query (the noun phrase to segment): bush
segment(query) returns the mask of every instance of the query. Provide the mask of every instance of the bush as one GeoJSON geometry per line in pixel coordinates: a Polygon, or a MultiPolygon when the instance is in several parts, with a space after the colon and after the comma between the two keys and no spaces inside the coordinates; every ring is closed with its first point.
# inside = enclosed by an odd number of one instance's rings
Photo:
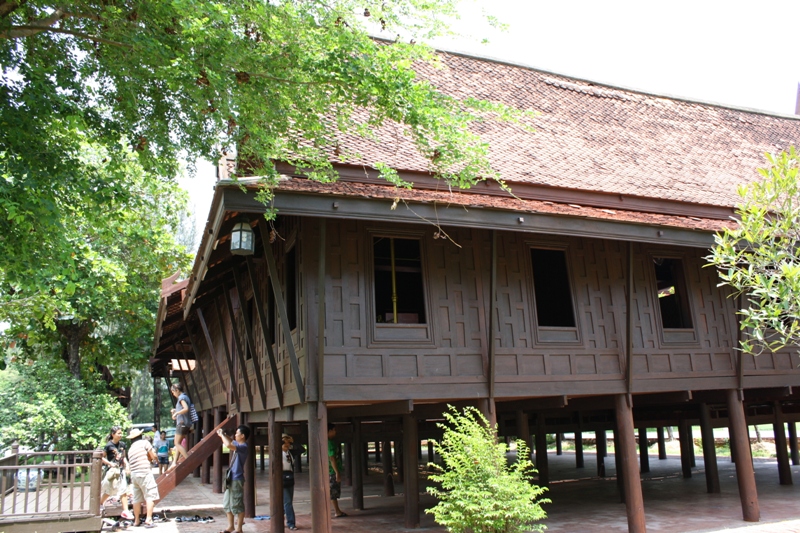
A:
{"type": "Polygon", "coordinates": [[[538,531],[545,529],[544,524],[533,524],[547,516],[541,505],[550,501],[539,497],[547,490],[532,484],[532,476],[536,472],[530,458],[530,451],[523,440],[517,441],[517,461],[510,465],[506,459],[507,445],[498,441],[496,431],[476,408],[468,407],[460,414],[453,406],[449,406],[444,416],[447,423],[437,424],[445,431],[441,442],[433,441],[444,466],[429,464],[437,473],[428,477],[442,488],[427,487],[427,492],[437,497],[440,503],[425,512],[435,515],[435,521],[453,533],[520,533],[533,530],[538,531]]]}

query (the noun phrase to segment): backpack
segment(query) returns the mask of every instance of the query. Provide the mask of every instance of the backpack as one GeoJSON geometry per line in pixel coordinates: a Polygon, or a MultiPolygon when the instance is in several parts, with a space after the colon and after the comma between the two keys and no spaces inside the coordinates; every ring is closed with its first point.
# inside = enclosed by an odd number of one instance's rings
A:
{"type": "Polygon", "coordinates": [[[189,403],[189,412],[191,421],[193,424],[197,422],[198,422],[199,418],[198,414],[193,403],[189,403]]]}

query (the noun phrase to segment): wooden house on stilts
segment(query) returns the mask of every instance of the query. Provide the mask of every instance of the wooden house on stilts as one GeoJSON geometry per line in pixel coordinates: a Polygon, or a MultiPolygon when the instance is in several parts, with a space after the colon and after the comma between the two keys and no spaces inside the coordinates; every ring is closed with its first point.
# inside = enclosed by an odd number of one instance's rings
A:
{"type": "MultiPolygon", "coordinates": [[[[645,531],[639,468],[645,469],[647,454],[637,458],[637,432],[674,425],[680,429],[684,474],[691,475],[691,426],[700,426],[706,443],[714,427],[729,427],[745,521],[759,520],[759,510],[746,424],[775,423],[776,439],[785,443],[785,421],[795,450],[794,422],[800,418],[800,360],[794,349],[752,357],[738,352],[737,304],[705,262],[715,233],[732,221],[738,184],[755,179],[764,155],[800,141],[799,119],[619,89],[500,62],[442,53],[443,69],[426,73],[441,90],[460,97],[478,97],[540,112],[533,133],[503,123],[483,122],[481,134],[491,145],[492,163],[512,189],[512,196],[491,182],[457,192],[429,175],[426,163],[401,136],[381,131],[381,142],[347,139],[363,159],[338,165],[339,181],[329,184],[314,183],[289,166],[278,165],[283,177],[273,193],[277,219],[267,224],[263,205],[254,200],[255,180],[229,181],[222,165],[205,233],[189,280],[165,288],[151,367],[154,376],[181,375],[207,428],[224,424],[228,415],[268,429],[268,444],[276,450],[283,430],[308,445],[314,532],[330,531],[327,470],[326,423],[338,423],[356,466],[363,462],[364,441],[384,443],[384,460],[394,451],[403,467],[406,526],[419,524],[418,442],[436,434],[435,423],[448,403],[477,405],[506,434],[532,441],[541,483],[549,482],[545,435],[575,432],[578,459],[582,462],[581,435],[614,433],[630,531],[645,531]],[[370,164],[380,161],[392,164],[413,189],[397,189],[378,179],[370,164]],[[231,241],[241,230],[253,230],[254,255],[231,254],[231,241]]],[[[205,474],[221,487],[221,460],[200,442],[191,469],[205,461],[205,474]]],[[[713,445],[704,447],[708,491],[719,491],[713,445]]],[[[281,517],[279,470],[271,472],[273,518],[281,517]]],[[[781,482],[792,483],[785,444],[777,456],[781,482]]],[[[353,505],[364,507],[359,468],[353,468],[353,505]]]]}

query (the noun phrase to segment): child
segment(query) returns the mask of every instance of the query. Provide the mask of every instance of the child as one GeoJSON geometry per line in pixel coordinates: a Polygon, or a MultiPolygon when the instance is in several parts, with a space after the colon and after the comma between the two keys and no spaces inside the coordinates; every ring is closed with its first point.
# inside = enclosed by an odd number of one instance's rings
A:
{"type": "Polygon", "coordinates": [[[250,434],[250,428],[245,425],[240,425],[237,429],[233,439],[229,438],[220,428],[217,432],[226,447],[232,452],[229,469],[226,478],[226,487],[223,498],[223,510],[227,513],[228,525],[226,531],[230,532],[243,533],[244,513],[243,488],[244,470],[248,453],[248,447],[246,442],[250,434]],[[238,526],[234,531],[234,515],[238,515],[238,526]]]}
{"type": "Polygon", "coordinates": [[[169,455],[168,442],[166,438],[166,432],[162,431],[154,440],[153,445],[157,452],[158,459],[159,475],[163,474],[167,470],[169,463],[169,455]]]}

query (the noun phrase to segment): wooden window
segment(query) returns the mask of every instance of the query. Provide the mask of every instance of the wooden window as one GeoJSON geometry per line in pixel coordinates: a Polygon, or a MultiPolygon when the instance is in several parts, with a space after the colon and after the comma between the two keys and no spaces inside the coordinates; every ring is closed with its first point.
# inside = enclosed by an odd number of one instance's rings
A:
{"type": "Polygon", "coordinates": [[[654,257],[654,264],[656,283],[662,327],[664,329],[688,329],[693,328],[682,262],[680,259],[672,258],[654,257]]]}
{"type": "Polygon", "coordinates": [[[373,240],[375,321],[379,323],[396,324],[426,324],[426,314],[420,241],[416,239],[375,236],[373,240]]]}
{"type": "Polygon", "coordinates": [[[286,253],[286,258],[285,263],[286,269],[285,273],[286,287],[286,308],[290,331],[295,329],[297,325],[297,286],[296,281],[297,277],[296,252],[294,247],[286,253]]]}
{"type": "Polygon", "coordinates": [[[565,251],[559,250],[532,248],[531,253],[536,310],[537,326],[544,327],[574,328],[576,325],[573,306],[573,298],[569,280],[565,251]]]}

